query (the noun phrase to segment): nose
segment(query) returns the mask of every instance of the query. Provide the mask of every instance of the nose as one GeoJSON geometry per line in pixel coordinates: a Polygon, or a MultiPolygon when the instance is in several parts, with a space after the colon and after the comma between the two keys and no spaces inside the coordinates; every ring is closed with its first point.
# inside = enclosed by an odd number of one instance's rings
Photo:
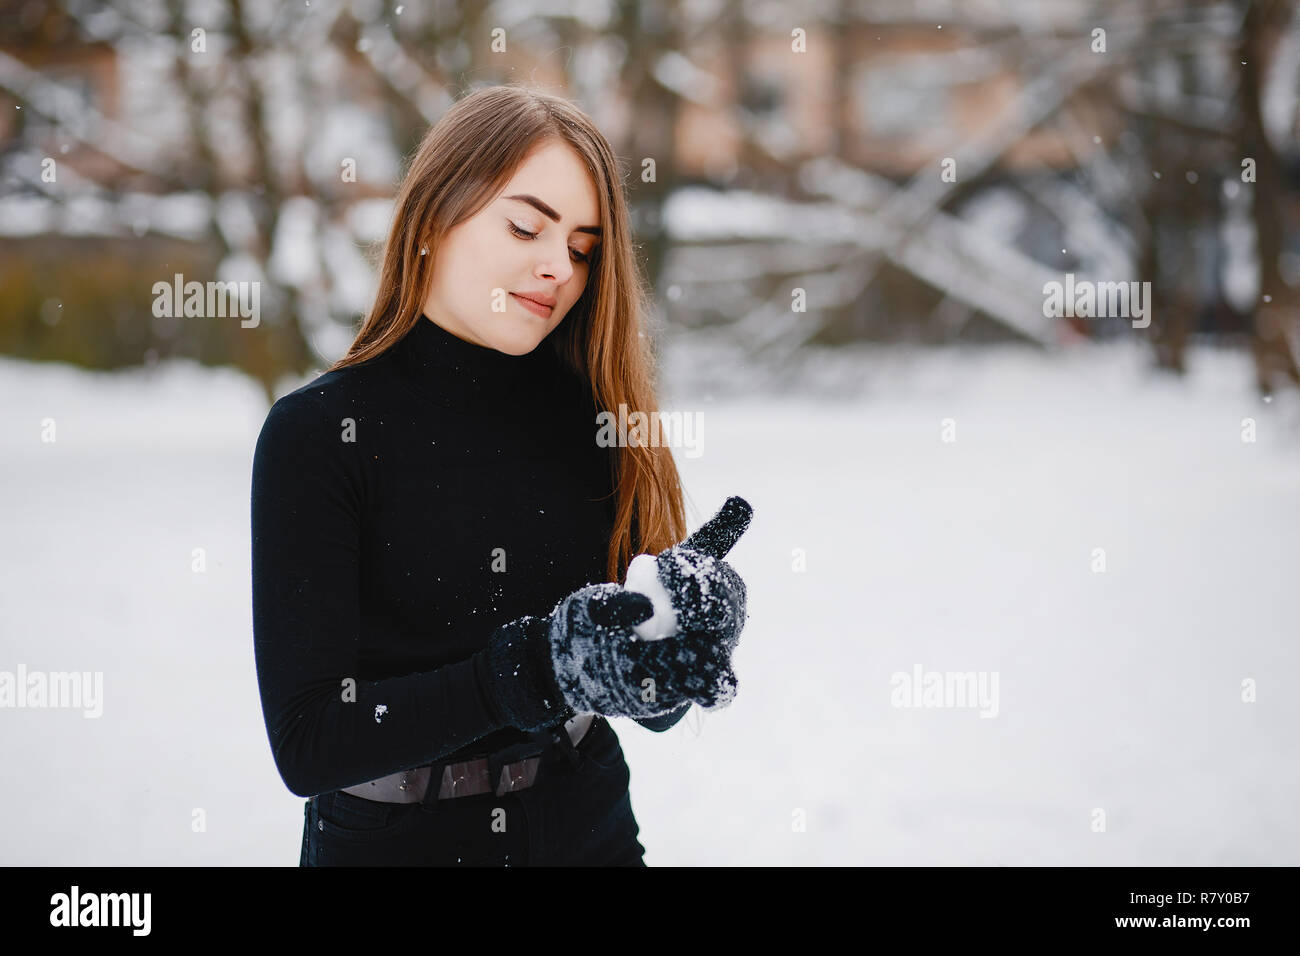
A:
{"type": "Polygon", "coordinates": [[[569,258],[569,250],[567,244],[563,244],[559,252],[543,258],[539,262],[536,268],[536,275],[540,278],[552,279],[559,285],[565,284],[574,272],[573,264],[569,258]]]}

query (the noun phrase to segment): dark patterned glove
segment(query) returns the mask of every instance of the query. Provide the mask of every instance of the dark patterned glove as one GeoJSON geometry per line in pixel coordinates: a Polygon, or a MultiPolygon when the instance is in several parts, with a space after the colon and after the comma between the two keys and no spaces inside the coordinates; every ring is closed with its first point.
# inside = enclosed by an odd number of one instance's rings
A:
{"type": "Polygon", "coordinates": [[[556,681],[569,705],[577,712],[590,711],[608,716],[655,717],[694,701],[708,708],[726,705],[734,696],[736,683],[727,648],[711,632],[682,633],[660,640],[642,640],[631,629],[654,613],[650,598],[609,582],[585,587],[562,601],[551,615],[550,640],[556,681]],[[617,619],[617,624],[604,624],[608,619],[617,619]]]}
{"type": "Polygon", "coordinates": [[[723,559],[747,528],[752,517],[752,509],[744,499],[732,495],[723,505],[717,514],[683,542],[658,554],[656,560],[659,579],[671,598],[677,618],[678,633],[707,632],[717,634],[729,652],[733,652],[747,618],[746,586],[734,568],[723,559]]]}
{"type": "Polygon", "coordinates": [[[484,653],[486,690],[510,725],[528,731],[551,727],[581,712],[654,720],[642,725],[658,730],[673,726],[694,701],[709,710],[725,706],[734,698],[738,684],[729,660],[747,616],[745,585],[733,568],[722,559],[747,528],[753,511],[742,498],[729,498],[717,515],[679,545],[655,556],[659,577],[672,599],[678,622],[677,634],[660,640],[641,640],[631,629],[654,614],[651,598],[613,583],[590,584],[563,598],[546,618],[526,616],[498,627],[484,653]]]}
{"type": "Polygon", "coordinates": [[[654,614],[651,599],[610,582],[584,586],[559,602],[547,618],[525,616],[496,629],[484,654],[486,690],[508,724],[528,732],[550,727],[581,712],[643,718],[654,717],[695,702],[710,708],[727,704],[735,694],[735,680],[725,646],[709,633],[687,634],[652,642],[638,638],[631,629],[654,614]]]}
{"type": "MultiPolygon", "coordinates": [[[[656,556],[657,574],[673,602],[679,625],[695,630],[715,630],[729,651],[734,651],[747,616],[745,584],[732,566],[721,560],[748,526],[753,511],[743,499],[734,496],[725,503],[717,516],[698,530],[681,545],[668,549],[656,556]],[[703,592],[706,585],[717,599],[706,602],[703,592]]],[[[665,732],[681,720],[691,705],[687,702],[676,709],[654,718],[634,718],[639,725],[657,733],[665,732]]]]}

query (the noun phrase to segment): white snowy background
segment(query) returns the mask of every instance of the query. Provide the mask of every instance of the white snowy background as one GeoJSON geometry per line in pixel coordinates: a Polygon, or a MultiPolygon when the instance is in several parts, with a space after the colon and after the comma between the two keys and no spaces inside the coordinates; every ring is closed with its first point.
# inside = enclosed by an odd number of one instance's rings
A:
{"type": "MultiPolygon", "coordinates": [[[[697,339],[669,343],[664,408],[704,412],[703,456],[678,455],[693,529],[733,493],[755,506],[753,525],[729,557],[749,585],[750,620],[735,656],[741,694],[727,710],[693,714],[662,736],[616,719],[631,772],[632,799],[649,865],[849,864],[1300,864],[1296,541],[1300,540],[1300,447],[1292,409],[1255,398],[1248,354],[1193,349],[1184,382],[1151,376],[1147,351],[1119,343],[1046,354],[1022,347],[859,350],[812,358],[783,390],[703,387],[701,370],[727,367],[697,339]],[[983,720],[976,710],[893,708],[890,675],[924,669],[999,673],[998,716],[983,720]],[[1256,443],[1240,440],[1244,417],[1259,422],[1256,443]],[[942,419],[955,419],[957,441],[940,441],[942,419]],[[1244,678],[1257,681],[1257,702],[1241,701],[1244,678]],[[1106,573],[1090,570],[1096,547],[1105,548],[1106,573]],[[1093,808],[1105,810],[1106,832],[1092,831],[1093,808]],[[806,552],[807,571],[792,571],[795,548],[806,552]]],[[[0,567],[0,621],[5,669],[103,671],[103,717],[56,709],[0,711],[5,786],[0,789],[0,860],[13,865],[297,865],[304,803],[285,789],[274,768],[261,715],[252,651],[248,496],[253,446],[267,410],[258,387],[239,373],[170,359],[151,369],[108,374],[0,358],[0,494],[5,502],[0,567]],[[57,420],[58,442],[39,441],[42,418],[57,420]],[[191,572],[191,551],[206,548],[207,573],[191,572]],[[191,831],[193,809],[206,810],[207,832],[191,831]]]]}

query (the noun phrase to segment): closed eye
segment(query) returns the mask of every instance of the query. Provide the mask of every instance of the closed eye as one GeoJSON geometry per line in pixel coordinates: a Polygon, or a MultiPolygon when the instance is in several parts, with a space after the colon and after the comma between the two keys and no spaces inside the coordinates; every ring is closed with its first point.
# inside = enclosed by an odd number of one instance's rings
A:
{"type": "MultiPolygon", "coordinates": [[[[522,239],[531,240],[536,238],[537,234],[525,231],[514,225],[514,223],[507,221],[510,231],[517,237],[522,239]]],[[[570,249],[579,262],[588,263],[591,257],[576,250],[570,249]]]]}

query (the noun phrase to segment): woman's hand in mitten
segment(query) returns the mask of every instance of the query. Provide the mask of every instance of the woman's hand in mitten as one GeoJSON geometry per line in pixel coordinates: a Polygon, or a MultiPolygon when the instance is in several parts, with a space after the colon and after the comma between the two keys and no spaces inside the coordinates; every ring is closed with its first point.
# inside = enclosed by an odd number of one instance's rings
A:
{"type": "Polygon", "coordinates": [[[659,715],[692,701],[708,708],[727,704],[734,697],[736,684],[728,650],[709,633],[683,634],[659,640],[644,640],[634,633],[632,628],[652,615],[651,599],[608,582],[582,589],[562,601],[551,615],[550,642],[557,683],[569,705],[579,712],[589,711],[609,716],[648,717],[659,715]]]}
{"type": "Polygon", "coordinates": [[[752,516],[752,509],[743,498],[729,497],[717,514],[683,542],[658,554],[656,560],[659,581],[668,592],[676,614],[678,633],[707,632],[717,634],[729,652],[734,650],[747,617],[745,584],[733,567],[723,559],[747,528],[752,516]]]}
{"type": "Polygon", "coordinates": [[[726,646],[707,633],[685,634],[655,642],[637,638],[632,627],[653,615],[652,600],[613,583],[587,585],[564,598],[545,619],[529,615],[503,625],[494,633],[484,656],[486,689],[509,724],[527,731],[544,729],[583,711],[611,716],[648,717],[663,714],[691,700],[709,708],[724,705],[734,696],[736,684],[726,646]]]}

